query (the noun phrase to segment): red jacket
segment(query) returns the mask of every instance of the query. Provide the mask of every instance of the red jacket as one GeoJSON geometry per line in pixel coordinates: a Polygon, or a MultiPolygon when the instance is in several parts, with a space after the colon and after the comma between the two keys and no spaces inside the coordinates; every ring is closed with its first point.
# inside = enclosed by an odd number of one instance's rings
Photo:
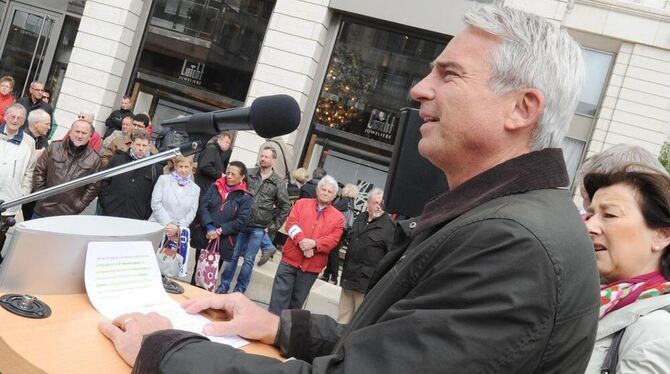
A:
{"type": "Polygon", "coordinates": [[[330,204],[317,216],[317,199],[304,198],[296,201],[291,210],[286,222],[286,230],[290,234],[282,250],[282,261],[305,272],[319,273],[327,263],[329,252],[335,248],[339,242],[343,231],[344,218],[341,212],[330,204]],[[312,258],[306,258],[298,245],[301,240],[306,238],[315,239],[317,244],[312,258]]]}
{"type": "Polygon", "coordinates": [[[1,95],[0,93],[0,123],[4,123],[4,113],[6,108],[11,105],[15,103],[16,101],[12,94],[10,93],[7,95],[1,95]]]}

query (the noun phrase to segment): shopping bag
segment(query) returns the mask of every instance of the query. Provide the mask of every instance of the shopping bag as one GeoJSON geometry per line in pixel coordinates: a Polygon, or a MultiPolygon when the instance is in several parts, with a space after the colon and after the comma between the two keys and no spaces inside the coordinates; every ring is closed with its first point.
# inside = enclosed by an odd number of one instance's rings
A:
{"type": "Polygon", "coordinates": [[[197,260],[195,279],[196,285],[206,289],[210,291],[214,291],[216,287],[216,282],[218,274],[218,270],[220,256],[219,251],[219,238],[218,238],[209,242],[206,248],[201,251],[198,259],[197,260]]]}
{"type": "Polygon", "coordinates": [[[188,270],[190,231],[188,228],[180,228],[179,242],[169,239],[167,234],[164,235],[158,250],[156,254],[159,268],[162,274],[168,277],[186,277],[188,270]]]}

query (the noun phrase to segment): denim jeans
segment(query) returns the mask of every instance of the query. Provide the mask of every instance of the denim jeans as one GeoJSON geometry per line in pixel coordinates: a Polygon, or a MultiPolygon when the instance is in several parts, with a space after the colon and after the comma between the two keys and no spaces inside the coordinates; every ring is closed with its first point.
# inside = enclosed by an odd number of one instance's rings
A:
{"type": "Polygon", "coordinates": [[[217,291],[219,293],[227,293],[230,288],[240,255],[244,257],[244,262],[238,276],[236,286],[235,284],[234,292],[244,293],[248,286],[252,273],[255,258],[261,244],[263,237],[266,233],[263,228],[248,228],[244,231],[241,231],[238,235],[233,252],[233,255],[230,262],[226,262],[224,270],[221,276],[221,282],[217,291]]]}
{"type": "Polygon", "coordinates": [[[282,262],[279,265],[274,279],[268,311],[280,316],[281,311],[285,309],[301,309],[317,277],[318,273],[304,272],[299,269],[282,262]]]}
{"type": "Polygon", "coordinates": [[[264,253],[274,254],[275,253],[277,249],[274,245],[268,234],[266,232],[262,239],[260,246],[261,251],[264,253]]]}

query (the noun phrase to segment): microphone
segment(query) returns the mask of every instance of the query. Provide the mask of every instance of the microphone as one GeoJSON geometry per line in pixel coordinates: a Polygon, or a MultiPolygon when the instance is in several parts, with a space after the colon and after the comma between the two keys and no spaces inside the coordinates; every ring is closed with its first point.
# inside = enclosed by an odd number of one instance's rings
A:
{"type": "Polygon", "coordinates": [[[253,130],[260,136],[264,138],[270,138],[290,133],[298,127],[301,115],[299,106],[295,99],[287,95],[281,94],[255,98],[250,107],[229,109],[203,113],[198,113],[188,116],[165,121],[160,125],[174,131],[184,131],[189,134],[215,135],[223,131],[240,130],[253,130]]]}

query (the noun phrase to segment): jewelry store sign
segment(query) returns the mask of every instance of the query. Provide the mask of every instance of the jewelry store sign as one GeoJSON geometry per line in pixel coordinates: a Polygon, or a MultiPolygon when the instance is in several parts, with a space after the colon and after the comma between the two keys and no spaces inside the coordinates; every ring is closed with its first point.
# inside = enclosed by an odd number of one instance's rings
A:
{"type": "Polygon", "coordinates": [[[179,79],[187,82],[192,84],[201,85],[205,67],[205,63],[197,63],[191,62],[186,59],[184,59],[183,65],[180,74],[179,79]]]}

